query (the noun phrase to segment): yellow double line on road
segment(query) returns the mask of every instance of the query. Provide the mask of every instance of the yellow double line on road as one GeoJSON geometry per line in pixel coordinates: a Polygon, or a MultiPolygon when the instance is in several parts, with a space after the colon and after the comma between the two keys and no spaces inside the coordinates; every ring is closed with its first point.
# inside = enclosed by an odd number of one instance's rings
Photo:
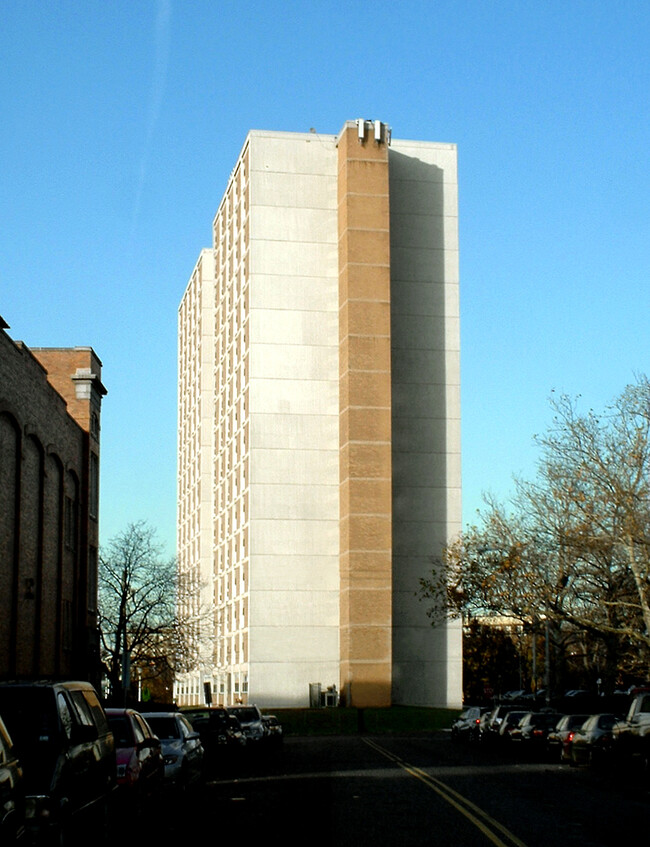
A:
{"type": "Polygon", "coordinates": [[[526,847],[526,845],[501,824],[492,818],[480,808],[444,783],[428,774],[420,768],[411,765],[370,739],[364,738],[365,743],[408,773],[425,784],[467,819],[489,839],[497,847],[526,847]]]}

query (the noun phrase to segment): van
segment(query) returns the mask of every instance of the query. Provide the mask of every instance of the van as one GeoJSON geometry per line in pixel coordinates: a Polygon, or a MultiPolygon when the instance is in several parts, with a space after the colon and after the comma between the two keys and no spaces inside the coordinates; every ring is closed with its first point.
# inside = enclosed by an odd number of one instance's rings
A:
{"type": "Polygon", "coordinates": [[[107,818],[111,796],[116,784],[116,766],[114,740],[95,689],[87,682],[13,682],[0,684],[0,711],[22,766],[24,775],[26,828],[31,836],[58,842],[67,841],[85,822],[103,825],[107,818]]]}
{"type": "Polygon", "coordinates": [[[0,717],[0,844],[7,844],[15,842],[24,834],[24,792],[22,767],[17,759],[14,746],[3,722],[0,717]]]}

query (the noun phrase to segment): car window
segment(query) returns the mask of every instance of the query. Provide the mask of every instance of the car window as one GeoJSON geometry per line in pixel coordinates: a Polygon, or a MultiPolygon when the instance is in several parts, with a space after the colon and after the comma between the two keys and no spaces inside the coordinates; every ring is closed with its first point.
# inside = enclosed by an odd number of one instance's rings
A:
{"type": "Polygon", "coordinates": [[[180,731],[175,719],[173,717],[159,716],[152,716],[147,719],[154,733],[161,739],[178,739],[180,736],[180,731]]]}
{"type": "Polygon", "coordinates": [[[57,695],[57,707],[62,727],[67,738],[69,741],[71,739],[74,722],[70,706],[63,692],[59,692],[57,695]]]}
{"type": "Polygon", "coordinates": [[[3,730],[2,726],[0,726],[0,764],[5,764],[9,757],[9,745],[8,740],[3,730]]]}
{"type": "Polygon", "coordinates": [[[127,717],[119,715],[120,716],[109,716],[108,722],[110,730],[113,734],[116,746],[124,748],[132,746],[133,740],[127,717]]]}
{"type": "Polygon", "coordinates": [[[81,692],[92,716],[92,719],[95,725],[101,733],[105,733],[107,730],[107,723],[105,714],[96,694],[92,689],[86,689],[81,692]]]}
{"type": "Polygon", "coordinates": [[[69,692],[72,702],[78,723],[84,726],[93,727],[95,726],[93,719],[91,710],[86,700],[82,691],[77,690],[73,690],[69,692]]]}
{"type": "Polygon", "coordinates": [[[188,720],[184,717],[179,717],[179,721],[184,729],[186,735],[194,733],[194,729],[188,720]]]}
{"type": "Polygon", "coordinates": [[[148,727],[139,714],[132,714],[133,728],[137,743],[140,743],[151,736],[152,734],[148,727]]]}

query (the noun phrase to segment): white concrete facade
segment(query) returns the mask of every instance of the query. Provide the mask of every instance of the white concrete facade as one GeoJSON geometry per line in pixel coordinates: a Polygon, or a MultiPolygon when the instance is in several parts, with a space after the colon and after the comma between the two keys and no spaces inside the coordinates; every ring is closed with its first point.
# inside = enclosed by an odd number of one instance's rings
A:
{"type": "Polygon", "coordinates": [[[460,396],[460,367],[458,217],[456,150],[453,145],[394,140],[389,155],[390,197],[391,263],[392,442],[393,472],[393,702],[414,705],[458,703],[462,686],[461,629],[456,623],[432,628],[414,594],[420,577],[431,569],[431,557],[461,530],[460,396]]]}
{"type": "Polygon", "coordinates": [[[250,690],[261,704],[305,705],[310,682],[338,683],[338,547],[338,304],[336,186],[336,164],[331,141],[308,135],[252,133],[249,140],[251,184],[250,189],[250,503],[251,595],[249,658],[250,690]]]}
{"type": "MultiPolygon", "coordinates": [[[[200,657],[196,672],[176,681],[176,699],[181,704],[203,702],[203,682],[211,681],[215,702],[246,700],[265,706],[307,706],[310,682],[340,686],[339,267],[338,263],[337,136],[306,133],[250,132],[215,217],[213,249],[202,252],[179,309],[179,568],[191,591],[182,611],[196,629],[200,657]]],[[[423,705],[459,706],[461,695],[460,630],[454,626],[433,631],[414,591],[443,542],[460,529],[460,400],[456,146],[393,140],[389,153],[390,197],[393,505],[393,702],[423,705]]]]}

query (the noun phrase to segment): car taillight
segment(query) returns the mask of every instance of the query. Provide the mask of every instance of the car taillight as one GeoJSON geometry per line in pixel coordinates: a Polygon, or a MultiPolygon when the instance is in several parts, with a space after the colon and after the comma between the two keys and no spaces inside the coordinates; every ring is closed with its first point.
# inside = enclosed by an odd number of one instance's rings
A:
{"type": "Polygon", "coordinates": [[[572,741],[575,734],[575,732],[574,731],[570,731],[568,734],[566,739],[567,743],[570,743],[572,741]]]}
{"type": "Polygon", "coordinates": [[[544,735],[543,734],[543,730],[539,729],[534,729],[533,731],[533,735],[538,736],[544,735]]]}
{"type": "Polygon", "coordinates": [[[478,724],[480,723],[480,719],[478,718],[476,719],[475,720],[475,724],[479,725],[478,724]]]}

